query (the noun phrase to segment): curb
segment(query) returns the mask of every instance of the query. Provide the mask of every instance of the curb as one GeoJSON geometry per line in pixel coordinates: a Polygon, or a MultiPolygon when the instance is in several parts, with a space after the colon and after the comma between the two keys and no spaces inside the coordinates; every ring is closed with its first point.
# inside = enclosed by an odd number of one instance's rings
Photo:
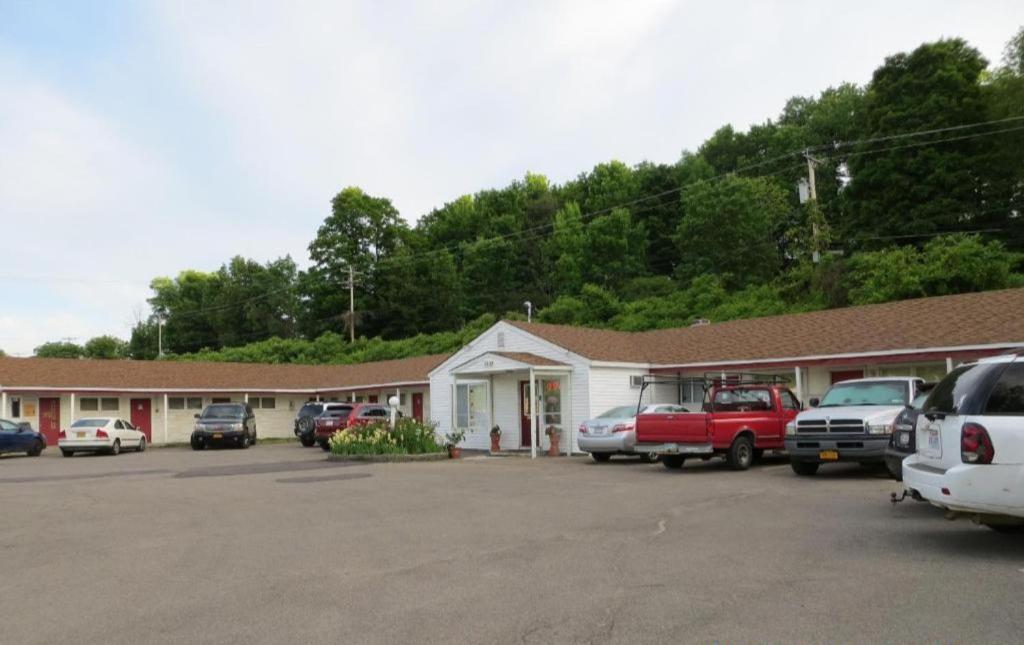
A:
{"type": "Polygon", "coordinates": [[[437,453],[411,454],[367,454],[345,455],[327,454],[327,460],[333,462],[366,462],[373,463],[434,461],[447,460],[450,458],[447,452],[439,452],[437,453]]]}

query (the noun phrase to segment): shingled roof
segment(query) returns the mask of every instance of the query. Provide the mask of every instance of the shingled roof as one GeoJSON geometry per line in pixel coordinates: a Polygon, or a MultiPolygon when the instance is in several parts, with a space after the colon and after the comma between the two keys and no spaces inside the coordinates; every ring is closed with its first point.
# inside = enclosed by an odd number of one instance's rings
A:
{"type": "Polygon", "coordinates": [[[34,358],[0,358],[0,388],[77,388],[123,390],[235,391],[283,391],[324,392],[401,384],[424,384],[428,382],[427,374],[449,355],[432,355],[403,359],[344,365],[315,365],[150,361],[87,360],[34,358]]]}
{"type": "Polygon", "coordinates": [[[990,345],[1024,345],[1024,288],[907,300],[888,303],[724,322],[707,325],[640,332],[625,332],[512,321],[512,325],[592,360],[674,365],[735,362],[804,357],[895,352],[990,345]]]}

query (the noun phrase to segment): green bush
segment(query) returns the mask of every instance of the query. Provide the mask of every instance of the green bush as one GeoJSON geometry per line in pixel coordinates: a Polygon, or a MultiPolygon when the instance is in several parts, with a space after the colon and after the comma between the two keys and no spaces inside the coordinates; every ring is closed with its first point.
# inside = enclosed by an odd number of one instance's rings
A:
{"type": "Polygon", "coordinates": [[[419,422],[413,419],[404,418],[397,421],[396,426],[392,431],[386,421],[350,428],[336,432],[329,441],[331,453],[339,455],[420,454],[442,452],[444,447],[438,440],[435,428],[433,424],[419,422]]]}

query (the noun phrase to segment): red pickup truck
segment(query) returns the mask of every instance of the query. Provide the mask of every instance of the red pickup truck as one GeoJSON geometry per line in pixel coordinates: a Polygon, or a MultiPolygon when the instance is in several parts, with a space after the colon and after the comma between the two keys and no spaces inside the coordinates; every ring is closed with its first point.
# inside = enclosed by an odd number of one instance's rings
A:
{"type": "Polygon", "coordinates": [[[686,458],[692,456],[706,459],[715,456],[724,456],[730,467],[736,470],[745,470],[767,449],[784,449],[785,425],[800,411],[801,404],[789,389],[784,386],[750,384],[712,387],[702,413],[659,413],[641,414],[635,418],[636,452],[659,454],[665,467],[673,469],[681,468],[686,458]]]}

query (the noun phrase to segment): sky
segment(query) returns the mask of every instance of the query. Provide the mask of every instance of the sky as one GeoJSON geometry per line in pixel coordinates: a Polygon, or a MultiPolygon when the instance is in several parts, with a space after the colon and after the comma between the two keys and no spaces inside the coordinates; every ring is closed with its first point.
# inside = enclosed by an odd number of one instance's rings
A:
{"type": "Polygon", "coordinates": [[[133,321],[148,314],[149,280],[188,269],[214,270],[235,254],[266,261],[288,255],[305,267],[308,247],[337,192],[350,184],[391,200],[409,222],[461,195],[504,185],[530,171],[562,183],[601,162],[673,162],[727,123],[741,130],[778,115],[789,96],[810,95],[843,82],[866,83],[886,56],[944,37],[962,36],[994,63],[1024,19],[1024,3],[1013,1],[908,0],[837,3],[790,1],[525,0],[513,3],[495,0],[218,2],[0,0],[0,350],[23,356],[45,341],[111,334],[128,339],[133,321]]]}

